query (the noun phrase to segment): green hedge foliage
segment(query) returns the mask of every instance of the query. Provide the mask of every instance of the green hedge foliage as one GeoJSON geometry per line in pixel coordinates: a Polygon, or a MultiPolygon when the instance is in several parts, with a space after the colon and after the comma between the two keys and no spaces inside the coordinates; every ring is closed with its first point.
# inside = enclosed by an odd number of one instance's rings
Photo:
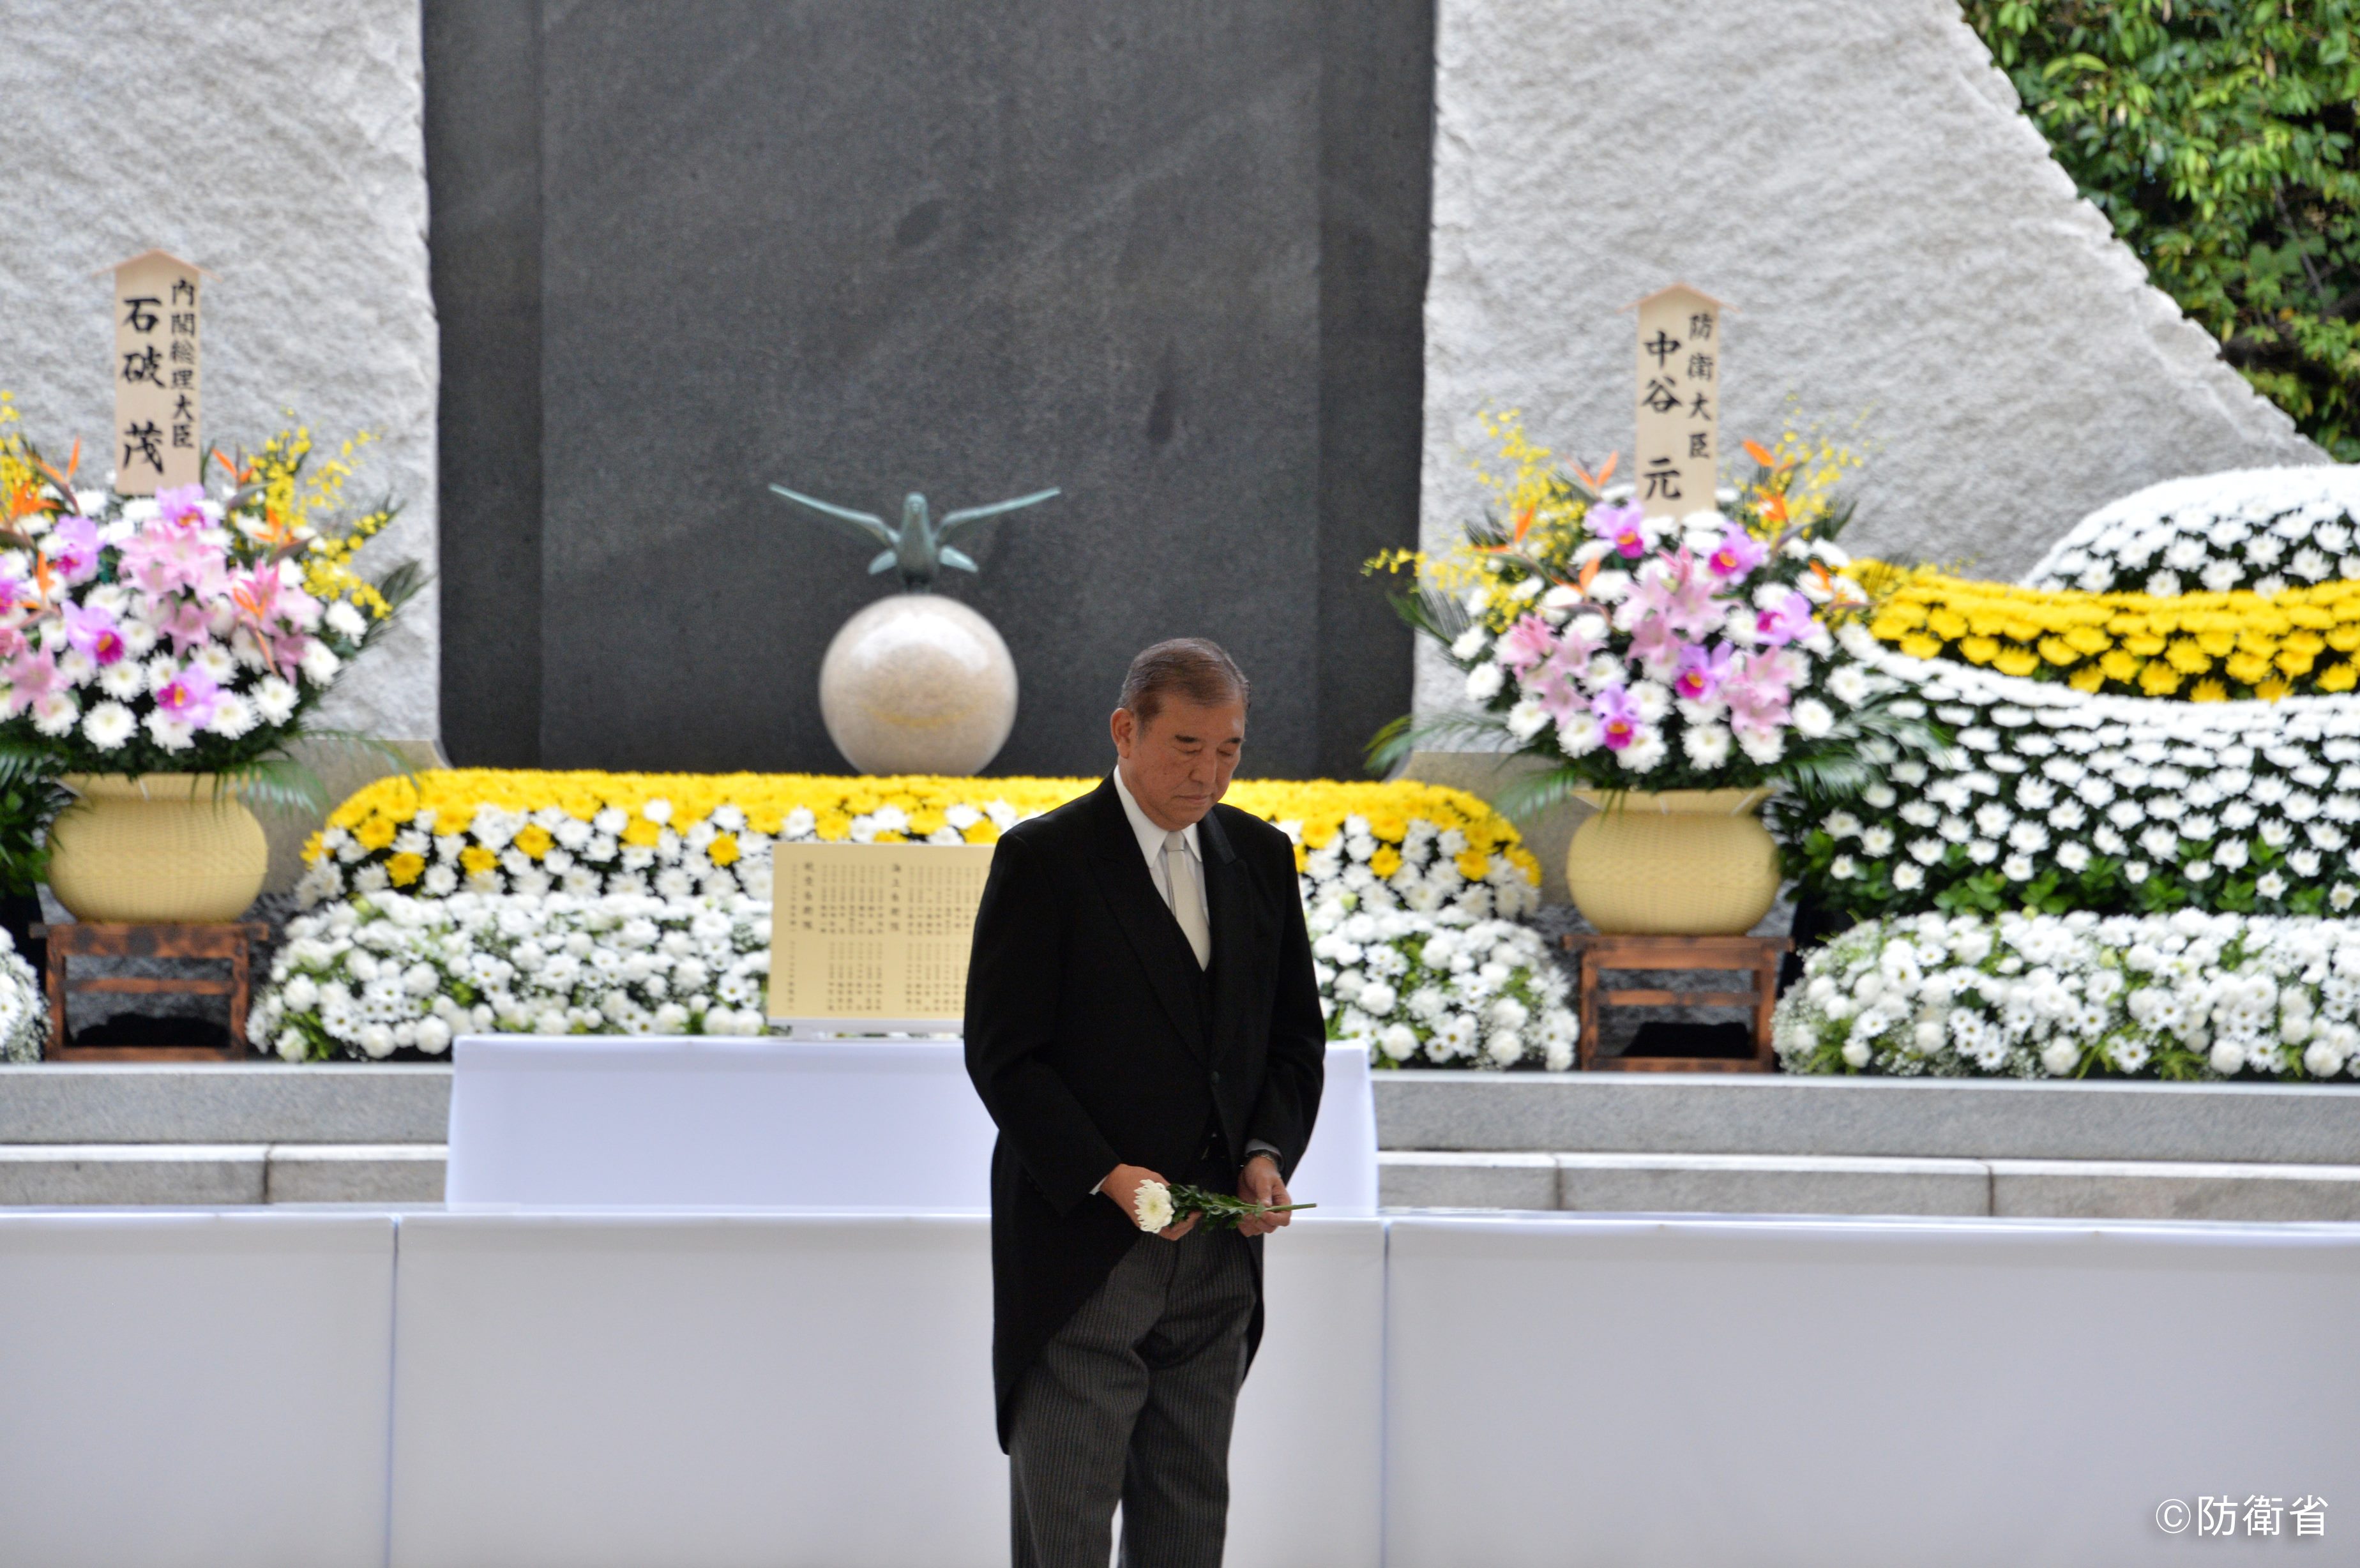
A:
{"type": "Polygon", "coordinates": [[[2339,461],[2360,461],[2360,157],[2355,157],[2355,106],[2360,106],[2360,0],[1964,0],[1964,14],[2005,71],[2064,168],[2146,263],[2155,282],[2222,341],[2226,358],[2339,461]]]}

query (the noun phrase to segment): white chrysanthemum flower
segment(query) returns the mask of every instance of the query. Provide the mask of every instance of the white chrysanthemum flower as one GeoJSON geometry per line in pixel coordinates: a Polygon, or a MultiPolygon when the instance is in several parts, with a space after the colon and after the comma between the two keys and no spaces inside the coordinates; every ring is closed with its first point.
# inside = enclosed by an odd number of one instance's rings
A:
{"type": "Polygon", "coordinates": [[[263,723],[274,725],[285,724],[292,715],[299,695],[295,686],[278,676],[270,675],[256,683],[249,694],[254,709],[263,723]]]}
{"type": "Polygon", "coordinates": [[[1151,1233],[1162,1230],[1172,1224],[1172,1190],[1160,1181],[1142,1181],[1131,1196],[1131,1217],[1141,1229],[1151,1233]]]}

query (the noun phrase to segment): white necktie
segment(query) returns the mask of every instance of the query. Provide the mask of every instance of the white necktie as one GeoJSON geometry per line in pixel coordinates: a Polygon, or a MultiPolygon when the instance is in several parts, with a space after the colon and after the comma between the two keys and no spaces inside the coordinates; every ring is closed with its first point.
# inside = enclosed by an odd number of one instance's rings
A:
{"type": "Polygon", "coordinates": [[[1200,968],[1208,965],[1210,953],[1209,928],[1201,893],[1191,865],[1191,854],[1185,831],[1167,832],[1164,845],[1165,878],[1169,904],[1194,953],[1200,968]]]}

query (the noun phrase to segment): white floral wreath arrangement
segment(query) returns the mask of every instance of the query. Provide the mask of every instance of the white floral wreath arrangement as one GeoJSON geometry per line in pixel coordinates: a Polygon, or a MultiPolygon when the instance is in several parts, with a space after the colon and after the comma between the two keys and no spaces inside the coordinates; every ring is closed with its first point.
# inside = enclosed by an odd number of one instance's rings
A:
{"type": "Polygon", "coordinates": [[[48,1033],[49,1013],[41,982],[25,958],[16,951],[13,940],[5,931],[0,931],[0,1062],[27,1062],[39,1061],[48,1033]]]}
{"type": "Polygon", "coordinates": [[[1330,1040],[1363,1044],[1375,1065],[1493,1069],[1534,1065],[1558,1072],[1572,1066],[1579,1025],[1565,1004],[1568,985],[1537,931],[1514,921],[1474,919],[1456,910],[1432,915],[1400,909],[1358,909],[1348,898],[1325,900],[1308,911],[1315,968],[1330,1040]]]}
{"type": "Polygon", "coordinates": [[[2248,913],[2344,914],[2360,902],[2360,702],[2343,696],[2206,703],[2097,695],[1950,661],[1915,659],[1886,650],[1878,668],[1916,689],[1911,703],[1949,732],[1950,745],[1921,754],[1887,753],[1884,779],[1839,810],[1794,801],[1780,822],[1807,887],[1830,909],[1865,918],[1928,910],[2165,912],[2180,906],[2248,913]]]}
{"type": "Polygon", "coordinates": [[[1842,933],[1808,956],[1802,980],[1777,1004],[1773,1033],[1786,1072],[2037,1077],[2132,1076],[2204,1081],[2250,1074],[2290,1080],[2360,1076],[2360,922],[2180,912],[2167,916],[1918,916],[1867,922],[1842,933]]]}
{"type": "Polygon", "coordinates": [[[2024,580],[2028,585],[2048,590],[2076,588],[2094,593],[2133,589],[2161,598],[2198,590],[2212,593],[2248,590],[2267,595],[2333,578],[2360,579],[2360,465],[2322,465],[2231,471],[2170,480],[2134,493],[2091,514],[2069,531],[2024,580]]]}
{"type": "Polygon", "coordinates": [[[381,889],[293,919],[249,1021],[250,1038],[290,1061],[385,1057],[405,1048],[440,1055],[457,1033],[761,1034],[768,1028],[763,1004],[772,924],[767,901],[742,896],[671,898],[626,893],[595,897],[456,894],[445,898],[418,898],[381,889]]]}

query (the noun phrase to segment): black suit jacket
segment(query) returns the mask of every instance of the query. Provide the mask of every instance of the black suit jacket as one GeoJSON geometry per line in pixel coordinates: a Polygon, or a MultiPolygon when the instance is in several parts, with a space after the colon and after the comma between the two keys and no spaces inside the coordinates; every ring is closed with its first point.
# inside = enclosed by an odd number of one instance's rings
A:
{"type": "MultiPolygon", "coordinates": [[[[966,998],[966,1056],[972,1080],[1000,1131],[993,1155],[994,1370],[1002,1447],[1007,1444],[1009,1399],[1023,1370],[1142,1235],[1111,1201],[1090,1191],[1119,1163],[1143,1165],[1182,1181],[1215,1115],[1232,1151],[1258,1139],[1277,1149],[1282,1173],[1291,1175],[1311,1134],[1324,1073],[1325,1035],[1290,841],[1274,827],[1243,811],[1218,804],[1198,825],[1212,946],[1210,1023],[1199,1014],[1203,976],[1178,923],[1157,889],[1111,780],[1087,796],[1013,828],[1000,841],[976,921],[966,998]]],[[[1260,1240],[1252,1242],[1258,1293],[1249,1345],[1261,1336],[1260,1240]]]]}

